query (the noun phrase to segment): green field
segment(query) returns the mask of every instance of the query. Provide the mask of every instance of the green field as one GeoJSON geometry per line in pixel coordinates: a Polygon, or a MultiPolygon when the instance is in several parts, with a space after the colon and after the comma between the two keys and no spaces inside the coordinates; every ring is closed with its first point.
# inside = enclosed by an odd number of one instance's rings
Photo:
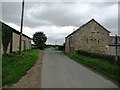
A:
{"type": "Polygon", "coordinates": [[[86,57],[82,55],[75,54],[73,55],[67,54],[69,57],[78,62],[86,66],[87,67],[88,67],[97,72],[103,75],[116,82],[119,82],[120,84],[120,77],[119,79],[120,71],[120,66],[115,65],[110,63],[110,62],[105,61],[101,59],[94,58],[90,57],[86,57]]]}
{"type": "Polygon", "coordinates": [[[15,55],[3,56],[2,61],[2,83],[3,87],[5,85],[10,85],[16,83],[21,77],[25,75],[28,70],[35,64],[38,58],[38,55],[39,51],[35,50],[31,50],[23,52],[21,56],[15,55]]]}

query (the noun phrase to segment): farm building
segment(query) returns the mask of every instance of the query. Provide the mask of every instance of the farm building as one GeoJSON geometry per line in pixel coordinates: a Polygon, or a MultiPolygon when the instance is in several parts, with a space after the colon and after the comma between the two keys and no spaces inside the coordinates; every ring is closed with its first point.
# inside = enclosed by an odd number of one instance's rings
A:
{"type": "MultiPolygon", "coordinates": [[[[3,22],[0,22],[1,23],[2,23],[2,50],[1,48],[2,52],[2,53],[6,53],[5,52],[9,54],[10,53],[19,51],[19,46],[20,32],[16,30],[4,23],[3,22]]],[[[22,40],[21,47],[22,51],[31,49],[31,41],[32,39],[26,35],[24,34],[22,34],[22,40]]]]}
{"type": "MultiPolygon", "coordinates": [[[[109,36],[109,45],[110,53],[111,55],[115,55],[116,50],[115,37],[116,36],[109,36]]],[[[120,36],[118,36],[118,46],[117,44],[118,48],[117,46],[117,52],[119,56],[120,54],[120,36]]]]}
{"type": "MultiPolygon", "coordinates": [[[[112,36],[109,36],[110,32],[111,31],[109,31],[96,21],[93,19],[90,20],[90,21],[83,25],[75,31],[69,35],[65,38],[65,52],[68,53],[73,53],[78,50],[81,50],[95,53],[104,54],[110,54],[114,55],[115,53],[115,45],[112,45],[114,44],[110,42],[110,40],[112,41],[115,39],[110,37],[112,36]]],[[[120,47],[118,47],[118,52],[120,48],[120,47]]]]}

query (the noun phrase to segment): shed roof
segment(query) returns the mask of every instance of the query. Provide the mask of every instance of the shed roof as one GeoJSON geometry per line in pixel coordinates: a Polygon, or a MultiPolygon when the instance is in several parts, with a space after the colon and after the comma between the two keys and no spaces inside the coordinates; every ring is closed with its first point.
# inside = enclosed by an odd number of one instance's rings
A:
{"type": "MultiPolygon", "coordinates": [[[[8,25],[0,21],[0,24],[4,25],[3,24],[8,27],[10,27],[13,32],[20,35],[20,32],[16,30],[8,25]]],[[[24,34],[21,34],[24,36],[30,39],[33,39],[28,36],[24,34]]]]}

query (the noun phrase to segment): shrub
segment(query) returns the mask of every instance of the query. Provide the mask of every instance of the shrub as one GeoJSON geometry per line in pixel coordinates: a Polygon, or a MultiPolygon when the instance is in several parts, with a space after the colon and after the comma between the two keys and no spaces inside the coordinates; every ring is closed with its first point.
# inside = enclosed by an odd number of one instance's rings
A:
{"type": "Polygon", "coordinates": [[[64,46],[58,46],[58,50],[64,50],[64,46]]]}

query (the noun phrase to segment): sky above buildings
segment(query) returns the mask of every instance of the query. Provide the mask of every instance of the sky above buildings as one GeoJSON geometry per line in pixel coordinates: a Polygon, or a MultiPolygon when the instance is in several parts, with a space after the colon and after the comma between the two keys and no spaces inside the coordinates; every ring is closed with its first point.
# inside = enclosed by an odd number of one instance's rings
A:
{"type": "MultiPolygon", "coordinates": [[[[118,0],[109,0],[100,0],[96,2],[95,0],[88,0],[85,2],[82,0],[40,0],[42,1],[37,0],[33,2],[32,0],[25,0],[24,22],[24,24],[23,33],[27,35],[32,38],[33,34],[36,32],[41,31],[45,33],[48,39],[46,43],[49,44],[55,44],[55,42],[62,45],[64,42],[65,37],[84,24],[93,18],[106,28],[108,30],[111,32],[111,35],[114,35],[118,33],[118,0]]],[[[4,3],[2,0],[2,21],[19,31],[20,31],[20,26],[21,8],[21,4],[20,0],[18,0],[16,3],[15,0],[4,0],[4,3]]]]}

